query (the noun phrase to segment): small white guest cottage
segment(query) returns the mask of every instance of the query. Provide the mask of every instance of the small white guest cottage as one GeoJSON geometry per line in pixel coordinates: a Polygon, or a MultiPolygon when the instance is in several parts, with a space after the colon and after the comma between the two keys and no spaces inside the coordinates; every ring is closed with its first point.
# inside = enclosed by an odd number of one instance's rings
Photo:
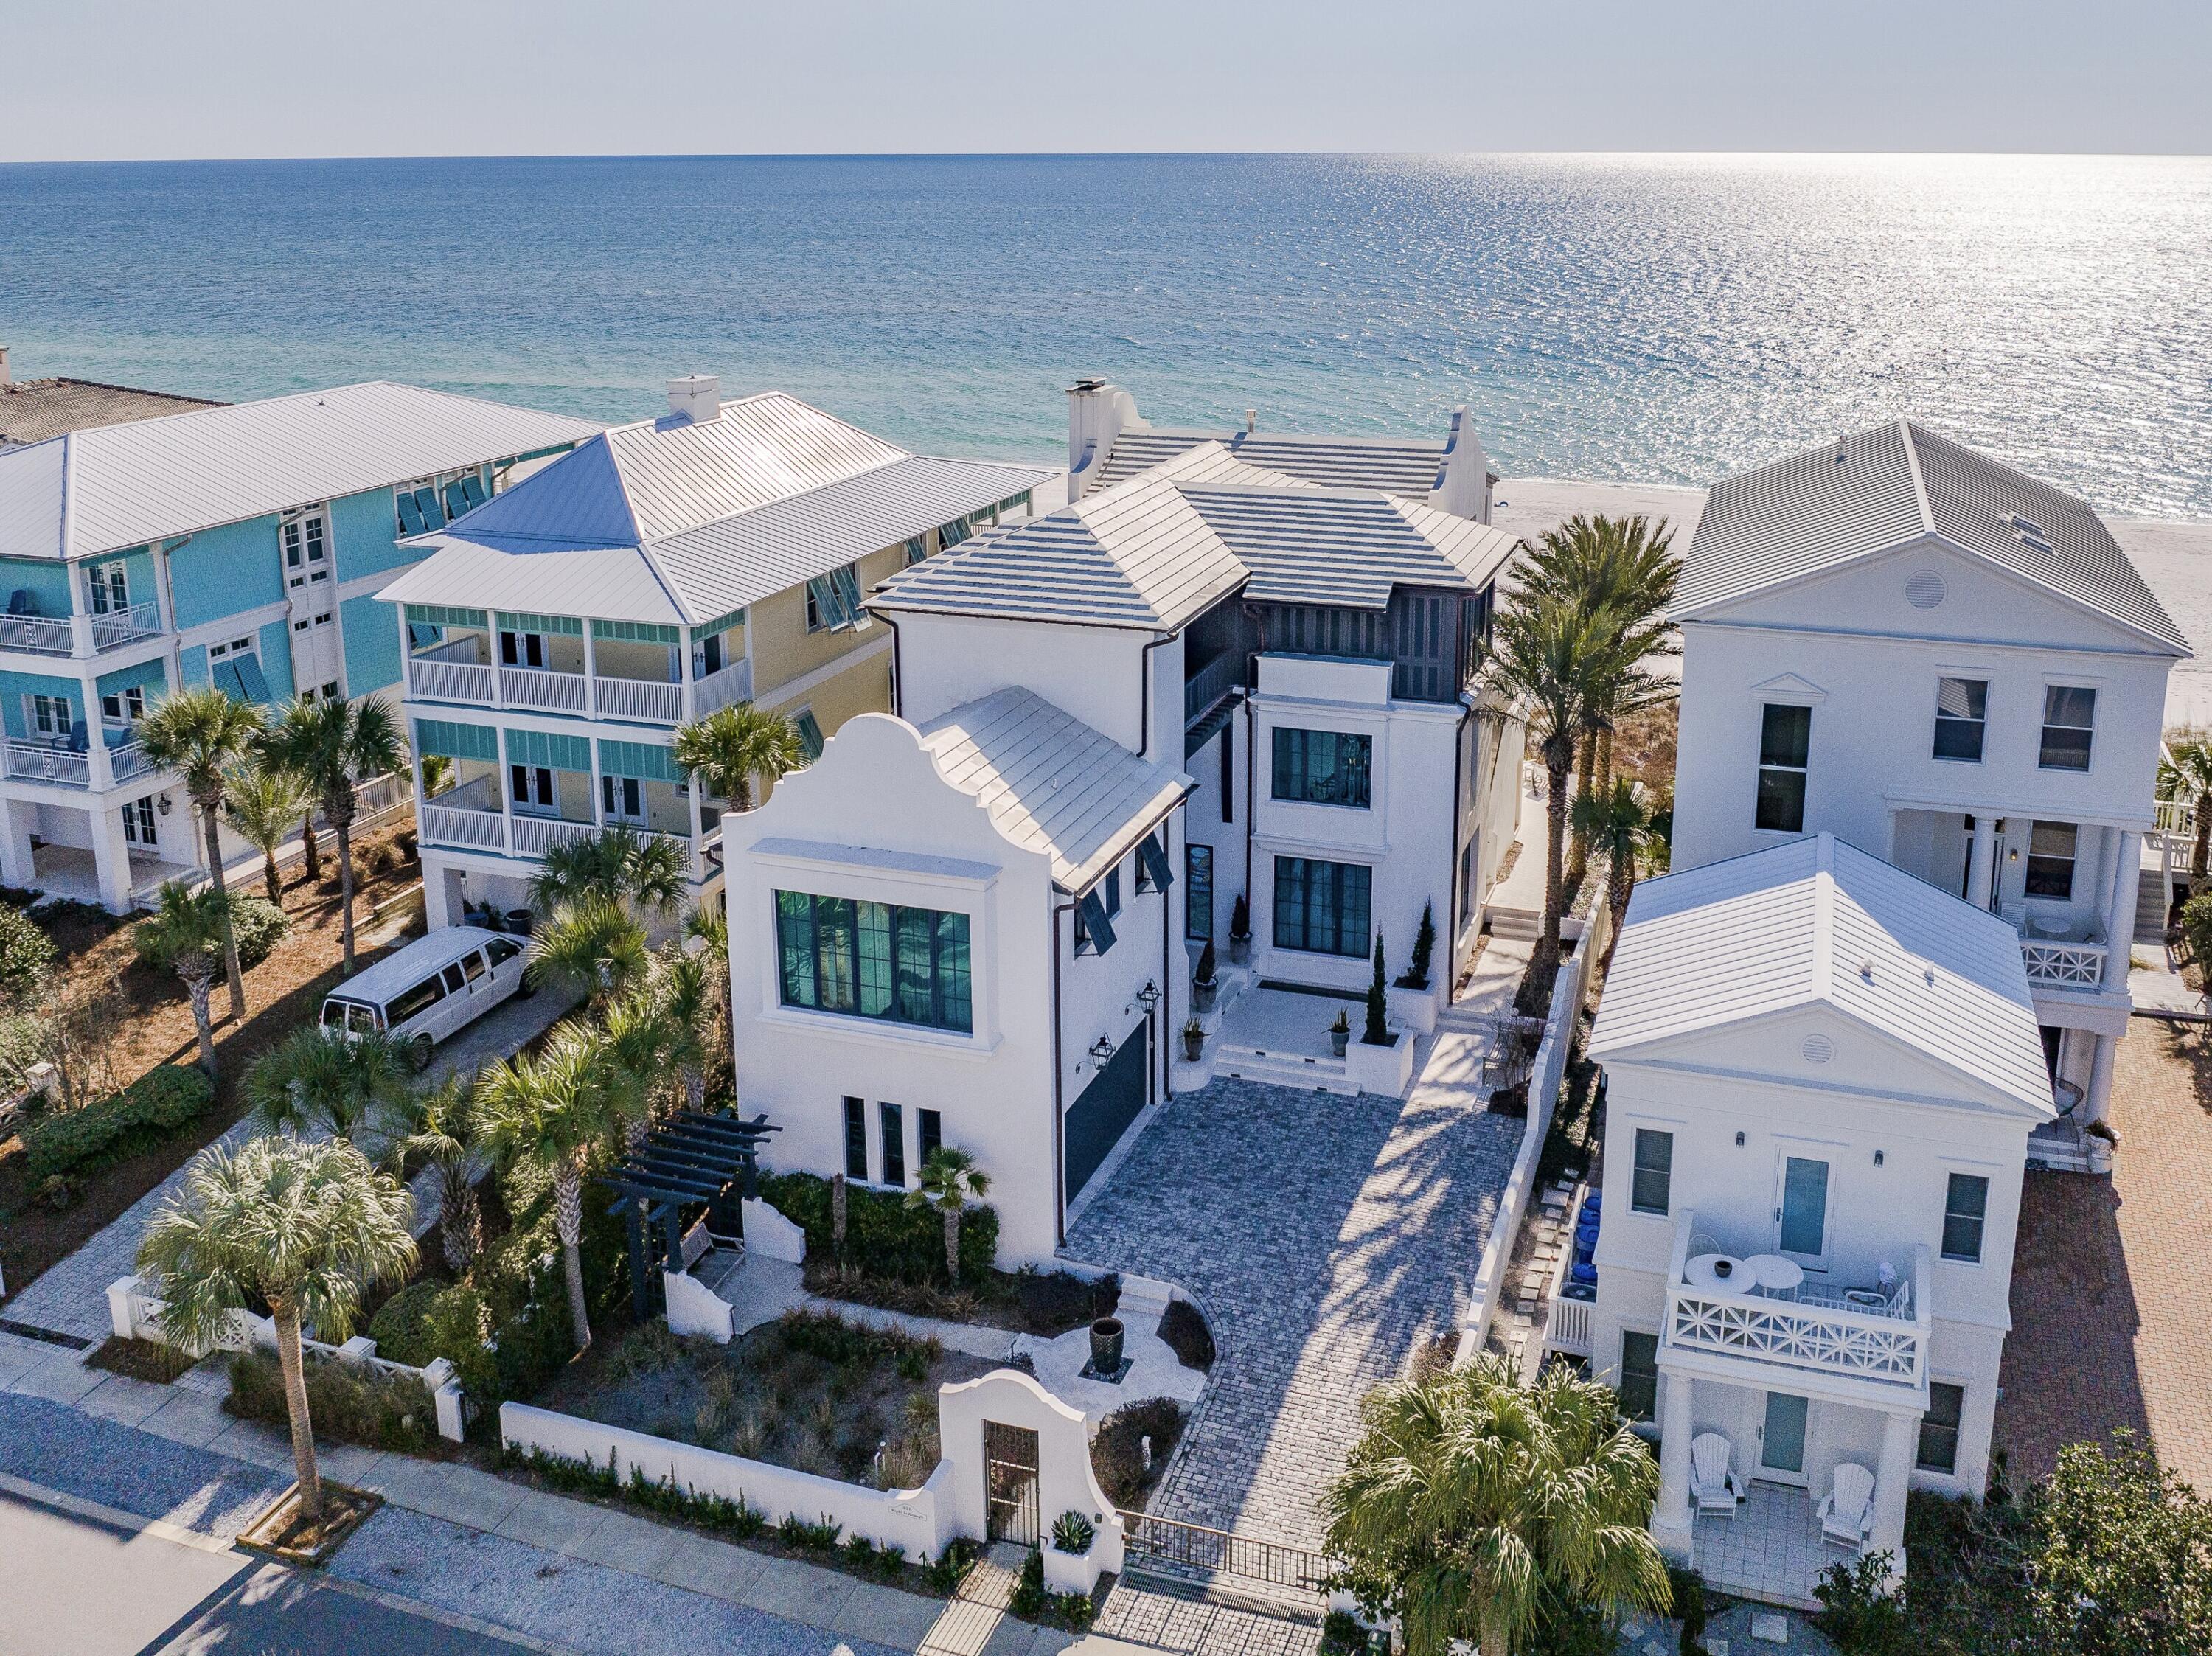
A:
{"type": "Polygon", "coordinates": [[[1638,885],[1621,933],[1589,1050],[1609,1077],[1591,1363],[1634,1416],[1659,1423],[1663,1487],[1650,1526],[1662,1546],[1728,1589],[1803,1604],[1826,1563],[1889,1550],[1901,1571],[1907,1488],[1979,1495],[1985,1480],[2027,1134],[2052,1116],[2052,1095],[2017,934],[1998,918],[1823,834],[1638,885]]]}

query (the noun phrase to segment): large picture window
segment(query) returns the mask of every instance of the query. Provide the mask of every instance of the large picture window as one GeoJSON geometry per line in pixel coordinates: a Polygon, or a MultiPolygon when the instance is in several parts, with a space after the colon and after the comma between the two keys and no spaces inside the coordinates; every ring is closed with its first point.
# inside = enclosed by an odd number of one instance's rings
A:
{"type": "Polygon", "coordinates": [[[1810,707],[1767,703],[1763,709],[1755,819],[1756,828],[1791,833],[1802,833],[1809,749],[1810,707]]]}
{"type": "Polygon", "coordinates": [[[776,895],[781,1000],[787,1005],[969,1033],[972,1028],[969,917],[965,915],[780,890],[776,895]]]}
{"type": "Polygon", "coordinates": [[[1370,944],[1371,870],[1365,866],[1295,858],[1276,857],[1273,941],[1277,948],[1357,957],[1365,956],[1370,944]]]}
{"type": "Polygon", "coordinates": [[[1279,800],[1323,804],[1364,809],[1370,807],[1372,737],[1364,734],[1278,727],[1273,735],[1273,797],[1279,800]]]}

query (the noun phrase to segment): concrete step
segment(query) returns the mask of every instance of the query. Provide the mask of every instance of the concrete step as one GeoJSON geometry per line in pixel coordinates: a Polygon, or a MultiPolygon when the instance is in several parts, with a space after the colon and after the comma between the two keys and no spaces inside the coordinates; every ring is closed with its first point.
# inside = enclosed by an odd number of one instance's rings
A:
{"type": "Polygon", "coordinates": [[[1529,940],[1539,938],[1542,933],[1542,913],[1540,910],[1534,911],[1504,907],[1494,905],[1488,909],[1489,928],[1492,935],[1498,937],[1529,940]]]}
{"type": "Polygon", "coordinates": [[[1148,1315],[1156,1317],[1164,1314],[1174,1295],[1169,1284],[1148,1277],[1124,1275],[1121,1278],[1121,1288],[1116,1313],[1125,1318],[1133,1315],[1148,1315]]]}
{"type": "Polygon", "coordinates": [[[1324,1090],[1346,1095],[1355,1095],[1358,1089],[1347,1080],[1345,1061],[1333,1058],[1273,1053],[1248,1046],[1223,1045],[1213,1059],[1216,1077],[1228,1077],[1299,1089],[1324,1090]]]}

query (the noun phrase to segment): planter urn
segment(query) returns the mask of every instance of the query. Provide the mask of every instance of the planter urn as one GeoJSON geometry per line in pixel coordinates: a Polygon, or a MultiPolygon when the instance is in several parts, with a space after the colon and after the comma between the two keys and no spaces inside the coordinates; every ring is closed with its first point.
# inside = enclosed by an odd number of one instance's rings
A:
{"type": "Polygon", "coordinates": [[[1349,1030],[1333,1029],[1329,1032],[1334,1056],[1339,1059],[1346,1058],[1350,1035],[1349,1030]]]}
{"type": "Polygon", "coordinates": [[[1118,1371],[1122,1362],[1125,1338],[1124,1325],[1118,1318],[1108,1317],[1096,1319],[1090,1326],[1090,1344],[1092,1369],[1100,1375],[1110,1375],[1118,1371]]]}
{"type": "Polygon", "coordinates": [[[1193,1011],[1201,1016],[1212,1011],[1215,1004],[1219,984],[1217,980],[1193,981],[1193,1011]]]}
{"type": "Polygon", "coordinates": [[[1230,940],[1230,958],[1233,965],[1243,966],[1248,964],[1250,957],[1251,937],[1248,934],[1243,936],[1232,936],[1230,940]]]}
{"type": "Polygon", "coordinates": [[[1202,1060],[1204,1035],[1202,1031],[1194,1032],[1186,1030],[1183,1035],[1183,1047],[1187,1061],[1195,1064],[1202,1060]]]}

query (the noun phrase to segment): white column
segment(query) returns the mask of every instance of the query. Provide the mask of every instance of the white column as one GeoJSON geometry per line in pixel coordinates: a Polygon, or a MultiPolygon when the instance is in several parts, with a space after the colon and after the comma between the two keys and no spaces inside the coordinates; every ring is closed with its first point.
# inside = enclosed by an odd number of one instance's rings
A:
{"type": "Polygon", "coordinates": [[[37,806],[30,802],[13,799],[0,799],[0,876],[9,885],[20,889],[34,888],[36,882],[33,850],[30,842],[30,832],[36,821],[37,806]]]}
{"type": "Polygon", "coordinates": [[[2083,1125],[2106,1119],[2109,1112],[2117,1036],[2098,1033],[2094,1037],[2096,1042],[2088,1085],[2082,1109],[2083,1125]]]}
{"type": "Polygon", "coordinates": [[[1969,852],[1969,872],[1966,900],[1978,908],[1989,910],[1993,883],[1995,841],[1994,818],[1979,813],[1975,817],[1969,852]]]}
{"type": "Polygon", "coordinates": [[[2112,887],[2104,919],[2108,947],[2102,982],[2108,990],[2125,987],[2134,937],[2135,914],[2139,900],[2142,835],[2130,830],[2118,834],[2112,887]]]}
{"type": "Polygon", "coordinates": [[[1665,1394],[1662,1408],[1661,1486],[1650,1523],[1651,1533],[1663,1552],[1683,1562],[1690,1560],[1693,1518],[1690,1505],[1689,1483],[1692,1429],[1692,1381],[1684,1374],[1662,1374],[1665,1394]]]}
{"type": "Polygon", "coordinates": [[[87,812],[92,831],[97,877],[102,902],[112,913],[121,914],[131,912],[133,882],[130,865],[128,844],[124,837],[120,810],[94,806],[87,812]]]}
{"type": "Polygon", "coordinates": [[[1887,1551],[1893,1554],[1892,1580],[1900,1578],[1905,1571],[1904,1539],[1909,1480],[1917,1453],[1920,1418],[1917,1414],[1893,1413],[1885,1416],[1882,1439],[1875,1475],[1872,1532],[1867,1550],[1869,1555],[1887,1551]]]}
{"type": "MultiPolygon", "coordinates": [[[[696,646],[693,632],[689,627],[679,628],[679,641],[677,647],[681,677],[683,719],[687,724],[698,717],[696,701],[696,661],[693,652],[696,646]]],[[[696,810],[695,802],[695,839],[696,810]]]]}
{"type": "Polygon", "coordinates": [[[587,711],[592,718],[599,717],[599,705],[598,697],[595,645],[592,622],[586,617],[584,622],[583,644],[586,680],[587,711]]]}

